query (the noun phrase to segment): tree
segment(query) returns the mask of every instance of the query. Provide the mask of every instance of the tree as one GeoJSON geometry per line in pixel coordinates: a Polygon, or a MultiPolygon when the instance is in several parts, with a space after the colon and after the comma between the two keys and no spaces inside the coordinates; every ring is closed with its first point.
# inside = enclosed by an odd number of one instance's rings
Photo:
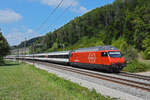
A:
{"type": "Polygon", "coordinates": [[[3,37],[2,32],[0,32],[0,64],[3,63],[3,57],[7,55],[9,52],[9,45],[6,39],[3,37]]]}
{"type": "Polygon", "coordinates": [[[150,47],[149,47],[144,51],[144,55],[145,59],[150,59],[150,47]]]}

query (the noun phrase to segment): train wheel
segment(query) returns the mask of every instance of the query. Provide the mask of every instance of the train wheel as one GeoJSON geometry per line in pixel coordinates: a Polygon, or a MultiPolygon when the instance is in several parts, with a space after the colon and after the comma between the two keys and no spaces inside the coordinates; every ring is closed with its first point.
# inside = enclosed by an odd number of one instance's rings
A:
{"type": "Polygon", "coordinates": [[[119,73],[121,71],[118,69],[110,69],[109,71],[112,73],[119,73]]]}
{"type": "Polygon", "coordinates": [[[119,73],[121,71],[118,69],[114,69],[113,72],[115,73],[119,73]]]}
{"type": "Polygon", "coordinates": [[[109,70],[110,73],[114,73],[114,70],[112,69],[109,70]]]}

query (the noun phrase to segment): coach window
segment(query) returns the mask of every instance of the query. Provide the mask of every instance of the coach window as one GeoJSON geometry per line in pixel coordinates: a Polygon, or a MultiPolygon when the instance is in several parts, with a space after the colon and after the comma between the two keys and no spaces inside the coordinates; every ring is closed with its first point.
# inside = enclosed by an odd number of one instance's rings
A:
{"type": "Polygon", "coordinates": [[[105,57],[109,55],[108,54],[107,52],[103,52],[102,51],[101,56],[105,57]]]}

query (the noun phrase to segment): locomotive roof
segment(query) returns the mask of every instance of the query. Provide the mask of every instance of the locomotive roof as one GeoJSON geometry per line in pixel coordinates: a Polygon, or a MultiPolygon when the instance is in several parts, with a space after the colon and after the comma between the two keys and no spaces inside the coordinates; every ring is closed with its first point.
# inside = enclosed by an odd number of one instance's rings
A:
{"type": "Polygon", "coordinates": [[[91,51],[96,51],[109,50],[119,50],[115,47],[111,46],[97,46],[99,47],[94,47],[84,48],[80,48],[76,50],[74,50],[74,52],[78,52],[91,51]]]}

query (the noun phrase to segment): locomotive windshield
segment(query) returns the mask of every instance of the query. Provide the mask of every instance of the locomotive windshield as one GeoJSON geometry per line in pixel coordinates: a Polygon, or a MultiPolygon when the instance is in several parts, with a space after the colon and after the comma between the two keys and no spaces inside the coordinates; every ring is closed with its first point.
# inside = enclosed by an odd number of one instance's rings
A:
{"type": "Polygon", "coordinates": [[[109,56],[112,57],[121,57],[121,53],[118,51],[110,51],[112,52],[108,52],[109,56]]]}

